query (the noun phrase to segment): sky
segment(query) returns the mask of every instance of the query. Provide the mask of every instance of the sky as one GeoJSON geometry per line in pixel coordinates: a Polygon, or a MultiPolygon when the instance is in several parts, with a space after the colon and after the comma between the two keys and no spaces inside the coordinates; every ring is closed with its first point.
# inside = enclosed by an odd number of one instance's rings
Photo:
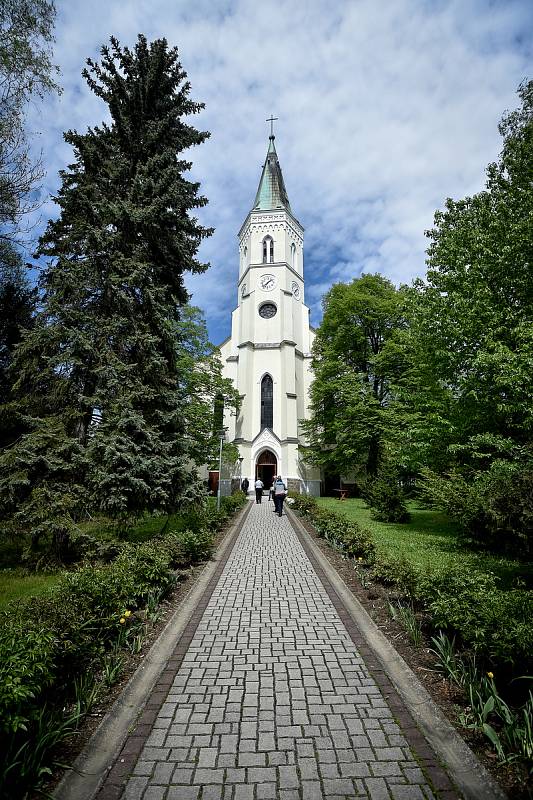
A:
{"type": "Polygon", "coordinates": [[[106,118],[106,106],[92,94],[80,75],[87,57],[97,58],[100,47],[114,34],[122,44],[133,45],[139,32],[151,39],[164,37],[179,49],[181,61],[191,83],[191,99],[205,103],[205,110],[194,119],[196,126],[212,134],[207,142],[191,150],[192,175],[210,203],[198,213],[203,224],[215,228],[215,234],[201,245],[200,258],[211,263],[209,271],[186,279],[193,303],[204,311],[211,340],[218,344],[230,333],[231,311],[237,304],[238,231],[252,205],[267,150],[270,114],[276,116],[276,146],[293,212],[305,228],[304,253],[305,300],[315,327],[321,320],[321,298],[332,284],[377,271],[399,285],[425,274],[426,231],[447,197],[460,198],[483,189],[486,165],[497,158],[502,145],[497,125],[503,113],[518,106],[516,90],[521,81],[532,76],[533,0],[207,0],[58,0],[54,57],[61,70],[62,94],[33,107],[29,122],[46,167],[41,220],[58,215],[52,197],[59,184],[58,172],[72,161],[72,151],[62,138],[64,129],[83,131],[106,118]]]}

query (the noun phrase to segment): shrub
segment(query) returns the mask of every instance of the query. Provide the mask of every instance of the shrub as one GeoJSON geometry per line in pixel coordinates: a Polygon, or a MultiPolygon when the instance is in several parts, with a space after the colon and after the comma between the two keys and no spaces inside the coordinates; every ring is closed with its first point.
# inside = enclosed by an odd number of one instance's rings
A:
{"type": "Polygon", "coordinates": [[[403,556],[392,559],[379,554],[374,563],[372,569],[372,578],[387,586],[397,586],[405,595],[409,595],[415,598],[419,577],[418,570],[403,556]]]}
{"type": "Polygon", "coordinates": [[[315,498],[311,496],[303,495],[298,493],[289,492],[288,497],[293,501],[290,508],[303,515],[309,514],[311,510],[318,508],[315,498]]]}
{"type": "MultiPolygon", "coordinates": [[[[169,591],[176,579],[173,569],[202,560],[211,554],[213,543],[212,530],[245,501],[243,493],[224,499],[220,515],[210,507],[191,512],[190,518],[196,521],[195,527],[169,533],[141,544],[123,543],[116,546],[118,554],[112,563],[83,566],[75,572],[65,572],[58,583],[45,594],[0,613],[0,781],[4,775],[3,789],[9,797],[21,796],[43,772],[41,759],[46,757],[46,747],[36,763],[18,756],[23,753],[29,756],[36,751],[36,743],[45,720],[57,713],[46,705],[50,696],[60,711],[74,692],[74,680],[101,663],[106,653],[113,651],[124,640],[127,611],[144,608],[169,591]]],[[[81,545],[92,553],[93,541],[84,538],[81,545]]]]}
{"type": "Polygon", "coordinates": [[[35,697],[52,684],[54,679],[54,669],[53,658],[56,645],[54,634],[38,626],[29,626],[23,630],[18,626],[12,624],[8,615],[4,612],[0,618],[0,730],[5,733],[10,732],[14,733],[21,729],[25,731],[33,713],[32,708],[35,697]]]}
{"type": "Polygon", "coordinates": [[[342,514],[319,507],[314,498],[302,495],[291,494],[293,501],[292,508],[302,515],[307,516],[311,521],[319,536],[326,539],[329,543],[351,558],[361,557],[371,561],[374,557],[375,547],[371,533],[366,529],[361,528],[355,521],[349,520],[342,514]]]}
{"type": "Polygon", "coordinates": [[[168,534],[164,540],[164,544],[171,556],[171,562],[173,567],[183,567],[191,564],[195,564],[210,557],[212,553],[214,541],[212,532],[206,529],[201,528],[197,530],[187,529],[183,531],[175,531],[168,534]]]}
{"type": "Polygon", "coordinates": [[[497,459],[491,464],[490,468],[468,477],[456,471],[445,475],[439,475],[429,470],[423,470],[422,492],[432,505],[444,510],[459,523],[464,532],[473,540],[485,547],[515,553],[522,557],[529,557],[533,551],[533,470],[532,466],[497,459]]]}
{"type": "Polygon", "coordinates": [[[377,520],[385,522],[405,523],[410,521],[410,515],[408,511],[403,490],[400,485],[397,473],[392,468],[383,468],[374,479],[368,479],[363,488],[363,497],[372,510],[372,517],[377,520]]]}
{"type": "MultiPolygon", "coordinates": [[[[463,644],[494,667],[518,667],[522,670],[532,669],[533,633],[531,626],[531,619],[533,615],[533,598],[530,592],[522,589],[500,590],[494,577],[483,573],[461,571],[455,573],[451,578],[437,577],[432,588],[433,599],[429,599],[428,606],[434,627],[458,636],[463,644]]],[[[430,582],[423,589],[427,597],[430,582]]]]}

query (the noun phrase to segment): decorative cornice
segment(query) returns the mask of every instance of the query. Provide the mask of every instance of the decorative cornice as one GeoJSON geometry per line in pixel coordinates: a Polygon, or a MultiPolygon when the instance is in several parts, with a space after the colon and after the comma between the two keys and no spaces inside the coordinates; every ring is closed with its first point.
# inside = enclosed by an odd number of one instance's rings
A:
{"type": "Polygon", "coordinates": [[[252,350],[256,350],[279,349],[284,346],[296,347],[296,342],[292,340],[285,339],[279,342],[262,342],[253,343],[250,339],[237,345],[239,349],[246,347],[250,347],[252,350]]]}
{"type": "MultiPolygon", "coordinates": [[[[299,438],[294,437],[288,437],[282,440],[274,434],[272,434],[275,441],[281,445],[290,444],[300,444],[299,438]]],[[[242,437],[236,438],[232,441],[236,444],[248,445],[252,446],[252,445],[256,444],[262,432],[252,440],[246,439],[242,437]]],[[[265,442],[268,443],[268,439],[265,438],[265,442]]]]}
{"type": "Polygon", "coordinates": [[[252,210],[247,215],[238,233],[238,238],[242,241],[248,232],[247,228],[250,228],[252,224],[255,225],[265,222],[285,222],[292,229],[295,234],[303,239],[304,227],[296,217],[292,213],[287,210],[277,212],[256,210],[252,210]]]}
{"type": "MultiPolygon", "coordinates": [[[[250,263],[248,265],[238,281],[238,288],[240,286],[248,274],[253,269],[266,269],[266,268],[275,270],[285,268],[301,281],[304,286],[305,284],[303,274],[299,272],[286,262],[275,262],[266,264],[261,262],[262,263],[250,263]]],[[[245,296],[251,293],[248,291],[245,296]]]]}

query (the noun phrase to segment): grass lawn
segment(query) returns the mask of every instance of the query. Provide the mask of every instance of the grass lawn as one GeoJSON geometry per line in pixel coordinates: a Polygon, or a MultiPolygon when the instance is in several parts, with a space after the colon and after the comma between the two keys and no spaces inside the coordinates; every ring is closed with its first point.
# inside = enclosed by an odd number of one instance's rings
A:
{"type": "Polygon", "coordinates": [[[362,499],[348,499],[342,502],[335,498],[316,498],[319,505],[333,511],[344,514],[372,532],[378,553],[390,555],[402,555],[408,560],[421,566],[446,567],[452,568],[470,566],[475,570],[493,572],[501,578],[502,586],[510,586],[515,584],[517,578],[526,581],[530,587],[533,582],[533,565],[525,565],[519,561],[494,555],[469,547],[460,537],[457,526],[441,512],[421,508],[414,502],[408,503],[412,521],[406,524],[384,523],[372,519],[370,510],[362,499]]]}
{"type": "MultiPolygon", "coordinates": [[[[25,542],[21,539],[17,542],[6,540],[0,543],[0,609],[4,609],[10,601],[16,601],[39,595],[59,580],[60,573],[27,573],[19,567],[25,542]]],[[[142,519],[128,531],[121,540],[136,543],[148,541],[160,534],[167,520],[167,515],[150,515],[142,519]]],[[[108,518],[97,518],[93,520],[81,523],[79,527],[82,532],[102,541],[110,541],[117,538],[116,529],[108,518]]],[[[187,515],[174,514],[169,518],[167,530],[184,530],[188,525],[187,515]]]]}
{"type": "Polygon", "coordinates": [[[22,574],[20,570],[0,570],[0,610],[3,610],[10,602],[24,599],[41,594],[60,580],[60,573],[48,574],[22,574]]]}

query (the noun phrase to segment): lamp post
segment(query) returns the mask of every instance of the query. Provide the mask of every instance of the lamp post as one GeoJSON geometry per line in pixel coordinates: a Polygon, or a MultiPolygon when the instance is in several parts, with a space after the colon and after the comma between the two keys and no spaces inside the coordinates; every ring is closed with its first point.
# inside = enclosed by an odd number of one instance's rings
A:
{"type": "Polygon", "coordinates": [[[239,480],[239,489],[242,479],[242,463],[244,459],[242,456],[238,458],[239,466],[239,476],[238,474],[239,480]]]}
{"type": "Polygon", "coordinates": [[[222,451],[223,443],[225,439],[225,433],[228,428],[222,428],[219,432],[220,443],[219,452],[219,473],[218,477],[217,500],[217,513],[220,509],[221,489],[221,478],[222,456],[222,451]]]}

